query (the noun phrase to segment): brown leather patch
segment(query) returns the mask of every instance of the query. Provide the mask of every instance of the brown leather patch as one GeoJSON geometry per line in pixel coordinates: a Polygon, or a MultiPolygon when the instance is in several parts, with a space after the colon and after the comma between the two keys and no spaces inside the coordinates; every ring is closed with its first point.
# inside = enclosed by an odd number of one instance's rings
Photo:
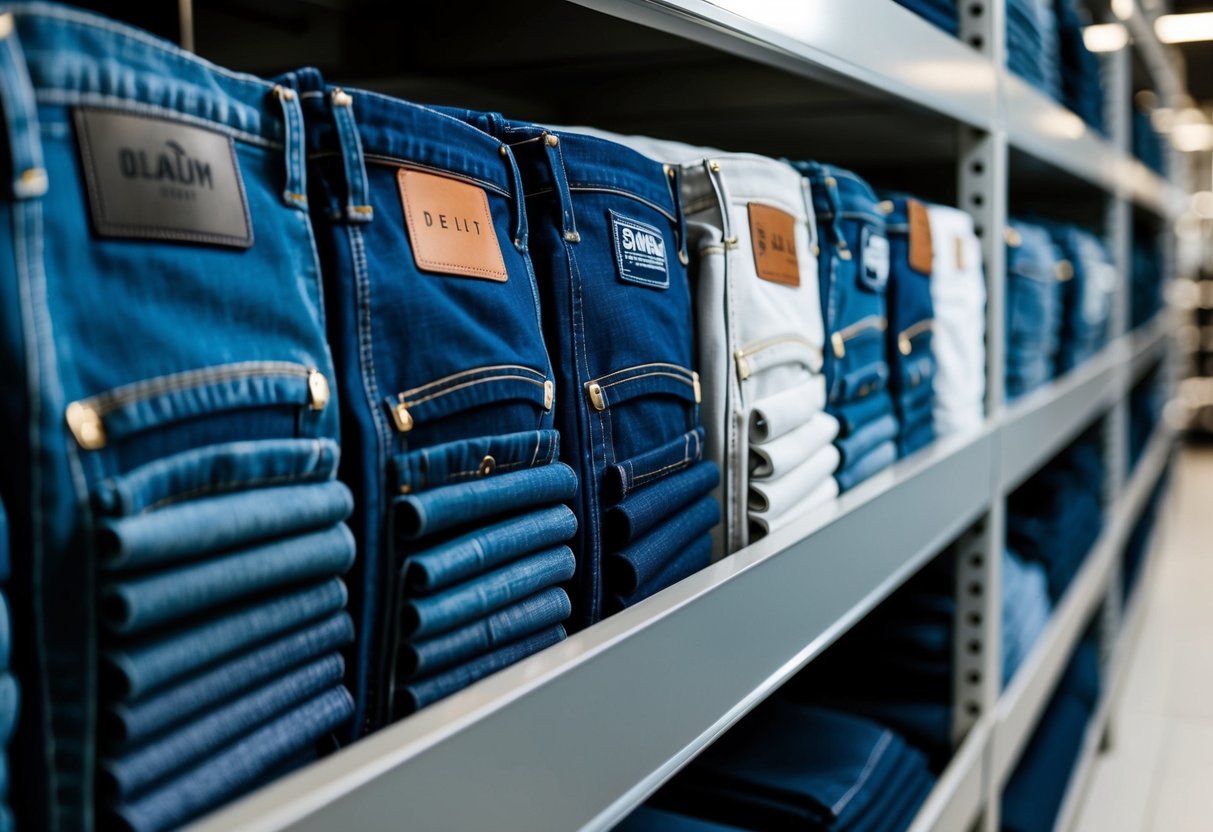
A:
{"type": "Polygon", "coordinates": [[[908,257],[910,267],[922,274],[931,275],[933,263],[933,251],[928,212],[924,204],[914,199],[907,199],[907,213],[909,229],[909,250],[908,257]]]}
{"type": "Polygon", "coordinates": [[[484,189],[456,179],[423,172],[401,169],[397,176],[403,210],[416,265],[420,270],[506,282],[508,276],[484,189]]]}
{"type": "Polygon", "coordinates": [[[796,287],[800,285],[800,276],[795,237],[796,220],[794,216],[777,208],[756,203],[749,203],[748,207],[751,237],[757,274],[762,279],[784,285],[796,287]]]}

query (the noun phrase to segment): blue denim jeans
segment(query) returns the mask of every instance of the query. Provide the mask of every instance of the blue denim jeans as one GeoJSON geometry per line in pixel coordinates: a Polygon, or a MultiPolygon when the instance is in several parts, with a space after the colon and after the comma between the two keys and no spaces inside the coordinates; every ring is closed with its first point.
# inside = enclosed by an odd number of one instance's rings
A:
{"type": "Polygon", "coordinates": [[[957,6],[957,0],[895,0],[901,5],[914,12],[928,21],[933,25],[953,35],[959,35],[959,18],[957,6]]]}
{"type": "Polygon", "coordinates": [[[1057,278],[1058,260],[1056,249],[1046,229],[1040,226],[1013,220],[1009,225],[1007,257],[1006,316],[1006,393],[1009,400],[1031,391],[1051,379],[1053,375],[1061,328],[1060,285],[1057,278]]]}
{"type": "MultiPolygon", "coordinates": [[[[275,458],[285,442],[306,443],[315,458],[336,442],[338,429],[334,366],[327,346],[319,267],[307,208],[301,101],[269,83],[221,69],[145,34],[85,13],[50,5],[16,8],[11,33],[0,42],[0,83],[5,181],[0,202],[0,412],[0,423],[13,441],[0,477],[20,558],[11,590],[25,602],[31,625],[17,643],[29,730],[16,786],[23,825],[48,830],[93,828],[101,801],[94,795],[97,719],[109,702],[100,685],[110,657],[146,656],[177,640],[179,655],[146,676],[135,670],[133,690],[168,681],[248,642],[236,632],[211,642],[212,629],[230,622],[209,611],[176,633],[147,632],[121,643],[103,626],[99,600],[114,580],[101,555],[99,518],[134,514],[109,503],[112,482],[144,468],[148,482],[199,482],[198,490],[174,488],[146,507],[151,512],[228,492],[311,485],[317,478],[291,476],[296,457],[275,458]],[[219,447],[263,473],[286,471],[282,480],[206,478],[184,455],[219,459],[219,447]],[[147,472],[165,460],[173,471],[147,472]]],[[[267,601],[256,624],[266,632],[286,630],[292,606],[267,601]]],[[[289,499],[245,509],[262,521],[293,506],[289,499]]],[[[299,734],[291,743],[309,745],[315,735],[299,734]]],[[[176,587],[184,597],[195,590],[183,580],[176,587]]]]}
{"type": "Polygon", "coordinates": [[[1004,686],[1014,676],[1015,672],[1034,647],[1049,621],[1051,610],[1047,576],[1043,567],[1038,563],[1025,561],[1008,549],[1004,549],[1002,564],[1002,673],[1004,686]]]}
{"type": "Polygon", "coordinates": [[[888,211],[887,217],[891,254],[889,290],[889,324],[886,341],[890,365],[890,387],[902,431],[898,441],[898,456],[908,456],[934,439],[932,413],[935,400],[931,391],[935,368],[933,349],[934,309],[930,290],[933,256],[928,214],[925,204],[908,197],[895,196],[883,204],[888,211]],[[913,430],[909,427],[926,425],[913,430]]]}
{"type": "Polygon", "coordinates": [[[656,574],[628,595],[615,595],[608,599],[608,612],[613,613],[638,603],[642,600],[706,567],[711,561],[713,541],[709,534],[702,534],[682,547],[679,553],[656,574]]]}
{"type": "MultiPolygon", "coordinates": [[[[866,181],[850,171],[813,162],[798,162],[793,165],[810,181],[822,248],[819,262],[822,312],[828,341],[824,354],[824,372],[828,388],[827,411],[840,420],[839,444],[843,469],[883,440],[896,437],[896,418],[890,392],[890,367],[885,348],[885,334],[888,327],[888,298],[891,250],[884,214],[880,211],[878,198],[866,181]],[[879,421],[881,438],[873,439],[871,424],[879,421]],[[888,419],[893,419],[893,437],[885,437],[888,419]],[[853,438],[867,429],[864,439],[853,438]]],[[[858,483],[862,478],[853,474],[838,479],[841,490],[858,483]]]]}
{"type": "Polygon", "coordinates": [[[166,730],[199,718],[202,712],[232,700],[243,692],[278,677],[292,668],[332,653],[352,643],[354,639],[353,623],[347,612],[341,612],[238,654],[233,658],[217,663],[177,684],[128,702],[113,703],[103,717],[101,729],[107,744],[113,749],[122,749],[139,744],[166,730]]]}
{"type": "Polygon", "coordinates": [[[676,813],[657,809],[645,805],[636,809],[615,828],[616,832],[739,832],[741,827],[729,826],[676,813]]]}
{"type": "Polygon", "coordinates": [[[369,92],[329,87],[315,70],[301,70],[282,79],[301,93],[309,148],[309,195],[325,277],[330,335],[342,388],[359,392],[340,401],[345,449],[342,476],[357,497],[351,524],[363,555],[351,578],[358,642],[352,661],[359,733],[376,728],[394,711],[389,701],[398,651],[398,604],[414,590],[400,584],[418,571],[400,568],[409,558],[443,543],[435,533],[469,534],[502,520],[496,513],[545,508],[562,501],[572,473],[545,464],[555,458],[554,405],[558,389],[545,342],[518,165],[510,149],[486,133],[432,109],[369,92]],[[517,438],[532,442],[525,459],[517,438]],[[551,476],[563,478],[554,491],[551,476]]]}
{"type": "Polygon", "coordinates": [[[206,758],[191,765],[176,777],[135,799],[114,804],[113,817],[134,832],[156,832],[176,827],[259,785],[267,774],[309,746],[318,738],[333,732],[350,719],[353,713],[353,701],[345,687],[335,687],[269,721],[206,758]]]}
{"type": "Polygon", "coordinates": [[[11,576],[10,543],[8,521],[3,502],[0,500],[0,582],[7,582],[11,576]]]}
{"type": "Polygon", "coordinates": [[[851,488],[891,465],[895,462],[898,456],[897,444],[891,440],[882,443],[871,449],[866,454],[835,474],[835,478],[838,482],[840,491],[844,491],[851,488]]]}
{"type": "Polygon", "coordinates": [[[1105,344],[1113,294],[1120,278],[1103,243],[1091,232],[1076,226],[1051,223],[1047,227],[1060,255],[1064,258],[1062,280],[1059,290],[1060,333],[1054,372],[1059,375],[1073,369],[1095,354],[1105,344]]]}
{"type": "Polygon", "coordinates": [[[579,487],[575,508],[580,526],[576,540],[577,573],[573,588],[574,626],[585,626],[603,617],[605,599],[620,590],[602,567],[609,554],[603,518],[615,504],[633,492],[654,487],[678,472],[703,464],[703,433],[699,422],[700,382],[694,367],[693,313],[678,171],[612,141],[503,119],[497,115],[452,111],[504,141],[518,161],[531,222],[531,252],[540,281],[545,322],[553,355],[569,357],[556,366],[557,423],[564,443],[562,458],[577,471],[579,487]]]}

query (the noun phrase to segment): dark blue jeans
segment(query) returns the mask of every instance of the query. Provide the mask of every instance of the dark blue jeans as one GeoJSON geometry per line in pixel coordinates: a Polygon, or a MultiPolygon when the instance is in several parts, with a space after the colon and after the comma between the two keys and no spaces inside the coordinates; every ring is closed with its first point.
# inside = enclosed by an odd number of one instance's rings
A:
{"type": "MultiPolygon", "coordinates": [[[[0,475],[18,553],[11,597],[23,599],[22,620],[32,623],[16,644],[28,725],[22,765],[13,769],[23,825],[46,830],[89,829],[102,800],[94,793],[98,718],[112,702],[100,682],[116,660],[175,654],[154,669],[131,666],[128,690],[181,680],[186,672],[235,651],[246,636],[231,632],[211,640],[232,618],[195,595],[221,600],[187,578],[161,588],[163,610],[186,598],[195,611],[187,628],[167,633],[160,623],[122,640],[100,625],[104,600],[122,575],[104,561],[107,533],[99,519],[149,514],[190,503],[200,506],[224,494],[286,488],[292,494],[333,476],[338,424],[334,366],[327,346],[319,270],[305,195],[304,136],[299,97],[250,76],[232,74],[138,31],[60,6],[15,9],[12,32],[0,42],[4,185],[0,199],[0,424],[11,439],[0,475]],[[131,511],[123,496],[147,503],[131,511]]],[[[225,516],[242,529],[263,528],[275,539],[339,524],[331,515],[297,521],[291,499],[276,489],[273,501],[252,500],[225,516]]],[[[296,610],[286,588],[289,570],[258,582],[260,612],[247,624],[265,633],[284,631],[296,610]]],[[[336,592],[330,613],[344,602],[337,562],[310,576],[336,592]]],[[[311,745],[318,732],[285,724],[277,729],[291,750],[311,745]]],[[[158,536],[162,540],[211,534],[201,525],[158,536]]],[[[190,563],[201,568],[214,553],[194,552],[190,563]]],[[[162,564],[148,564],[145,577],[162,576],[162,564]]],[[[332,711],[324,729],[349,715],[332,711]]]]}
{"type": "Polygon", "coordinates": [[[1060,276],[1064,279],[1059,287],[1060,319],[1059,345],[1056,356],[1055,371],[1059,375],[1073,369],[1095,354],[1105,344],[1112,299],[1119,277],[1101,240],[1090,232],[1077,226],[1052,223],[1047,227],[1059,252],[1065,259],[1066,267],[1060,276]]]}
{"type": "Polygon", "coordinates": [[[510,148],[483,132],[432,109],[369,92],[329,87],[314,70],[303,70],[283,80],[301,92],[310,153],[309,194],[326,285],[330,335],[342,388],[359,392],[341,399],[344,447],[342,476],[357,497],[351,524],[363,555],[354,574],[352,603],[359,637],[352,663],[360,732],[376,728],[395,712],[390,698],[400,651],[400,605],[457,580],[469,580],[517,557],[564,542],[573,532],[566,519],[550,510],[571,497],[576,479],[567,468],[556,472],[555,396],[561,392],[548,357],[518,164],[510,148]],[[502,523],[525,512],[529,526],[544,524],[543,542],[520,546],[519,530],[502,523]]]}
{"type": "Polygon", "coordinates": [[[1056,251],[1047,230],[1040,226],[1013,220],[1009,225],[1007,256],[1006,314],[1006,393],[1008,401],[1035,389],[1053,377],[1061,326],[1060,301],[1060,285],[1057,278],[1058,262],[1056,251]]]}

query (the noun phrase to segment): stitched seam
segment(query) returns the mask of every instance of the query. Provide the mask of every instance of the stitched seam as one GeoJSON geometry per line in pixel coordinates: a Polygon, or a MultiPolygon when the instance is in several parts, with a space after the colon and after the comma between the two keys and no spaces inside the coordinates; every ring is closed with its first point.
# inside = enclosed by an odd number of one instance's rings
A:
{"type": "MultiPolygon", "coordinates": [[[[469,183],[507,198],[512,198],[512,192],[491,181],[410,160],[401,159],[381,154],[363,153],[364,162],[384,166],[428,172],[448,178],[455,179],[469,183]]],[[[308,154],[308,159],[318,159],[342,156],[337,151],[318,151],[308,154]]]]}
{"type": "Polygon", "coordinates": [[[892,734],[885,730],[880,740],[871,752],[863,770],[853,785],[839,800],[831,809],[832,813],[837,817],[866,781],[870,775],[878,759],[883,753],[892,738],[892,734]]]}
{"type": "Polygon", "coordinates": [[[216,382],[259,377],[306,378],[309,371],[303,365],[286,362],[260,361],[256,362],[243,362],[171,374],[129,384],[80,400],[81,404],[92,406],[99,414],[103,415],[123,406],[164,393],[174,392],[216,382]]]}
{"type": "Polygon", "coordinates": [[[524,376],[508,375],[501,375],[488,378],[469,381],[454,385],[442,391],[416,399],[401,401],[406,406],[413,406],[446,396],[458,390],[482,384],[513,380],[522,381],[532,384],[543,389],[543,383],[524,376]]]}
{"type": "Polygon", "coordinates": [[[314,481],[325,481],[329,479],[328,472],[315,471],[301,475],[297,473],[212,483],[204,486],[175,493],[147,505],[138,514],[144,514],[174,504],[191,500],[205,495],[257,488],[289,482],[304,484],[314,481]]]}
{"type": "Polygon", "coordinates": [[[649,372],[612,382],[604,385],[600,384],[601,388],[605,389],[623,384],[627,384],[647,378],[656,377],[666,377],[674,379],[691,387],[691,381],[685,377],[665,372],[649,372]]]}
{"type": "Polygon", "coordinates": [[[685,374],[689,380],[692,372],[678,365],[664,362],[650,362],[611,372],[596,379],[591,380],[600,383],[615,376],[633,372],[639,369],[653,367],[661,367],[673,369],[685,374]]]}
{"type": "Polygon", "coordinates": [[[546,377],[537,371],[522,365],[491,365],[458,372],[420,386],[403,391],[399,396],[406,397],[423,391],[429,388],[444,384],[457,378],[469,375],[503,369],[520,370],[533,373],[546,381],[546,377]]]}
{"type": "MultiPolygon", "coordinates": [[[[482,477],[478,468],[458,471],[449,473],[444,479],[446,481],[473,476],[482,477]]],[[[513,462],[494,466],[494,474],[511,470],[517,468],[528,468],[532,466],[525,461],[517,461],[513,462]]]]}

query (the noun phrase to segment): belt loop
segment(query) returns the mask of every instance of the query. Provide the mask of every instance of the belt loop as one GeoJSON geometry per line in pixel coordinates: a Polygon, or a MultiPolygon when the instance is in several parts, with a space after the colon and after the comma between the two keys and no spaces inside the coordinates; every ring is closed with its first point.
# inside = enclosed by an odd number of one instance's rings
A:
{"type": "Polygon", "coordinates": [[[732,233],[732,226],[728,201],[723,181],[722,167],[719,161],[705,157],[701,163],[709,181],[717,197],[721,231],[724,245],[726,249],[736,245],[736,239],[732,233]]]}
{"type": "Polygon", "coordinates": [[[48,191],[48,176],[44,165],[34,90],[18,38],[13,12],[0,13],[0,103],[3,107],[13,177],[12,192],[16,199],[37,198],[48,191]]]}
{"type": "Polygon", "coordinates": [[[681,188],[681,178],[682,172],[679,165],[665,164],[663,168],[672,197],[677,220],[678,245],[679,249],[678,254],[679,260],[683,266],[687,266],[689,262],[686,227],[681,188]]]}
{"type": "Polygon", "coordinates": [[[362,146],[353,111],[354,99],[352,95],[340,88],[335,87],[330,90],[331,107],[342,149],[342,156],[347,188],[347,200],[345,211],[347,221],[357,223],[370,222],[373,218],[373,209],[370,203],[368,180],[362,146]]]}
{"type": "Polygon", "coordinates": [[[529,232],[527,220],[524,189],[520,170],[515,157],[510,146],[503,142],[499,145],[499,153],[505,159],[511,175],[513,186],[513,198],[515,203],[516,219],[514,242],[515,247],[521,252],[526,252],[528,248],[528,236],[529,232]]]}
{"type": "Polygon", "coordinates": [[[580,236],[576,229],[575,220],[569,187],[560,144],[560,137],[555,133],[544,130],[540,136],[540,140],[547,155],[552,172],[553,179],[561,204],[562,225],[563,239],[569,243],[580,243],[580,236]]]}
{"type": "Polygon", "coordinates": [[[299,95],[293,88],[276,83],[273,88],[273,93],[281,105],[283,114],[286,170],[286,179],[283,198],[288,206],[303,210],[307,210],[305,133],[299,95]]]}

